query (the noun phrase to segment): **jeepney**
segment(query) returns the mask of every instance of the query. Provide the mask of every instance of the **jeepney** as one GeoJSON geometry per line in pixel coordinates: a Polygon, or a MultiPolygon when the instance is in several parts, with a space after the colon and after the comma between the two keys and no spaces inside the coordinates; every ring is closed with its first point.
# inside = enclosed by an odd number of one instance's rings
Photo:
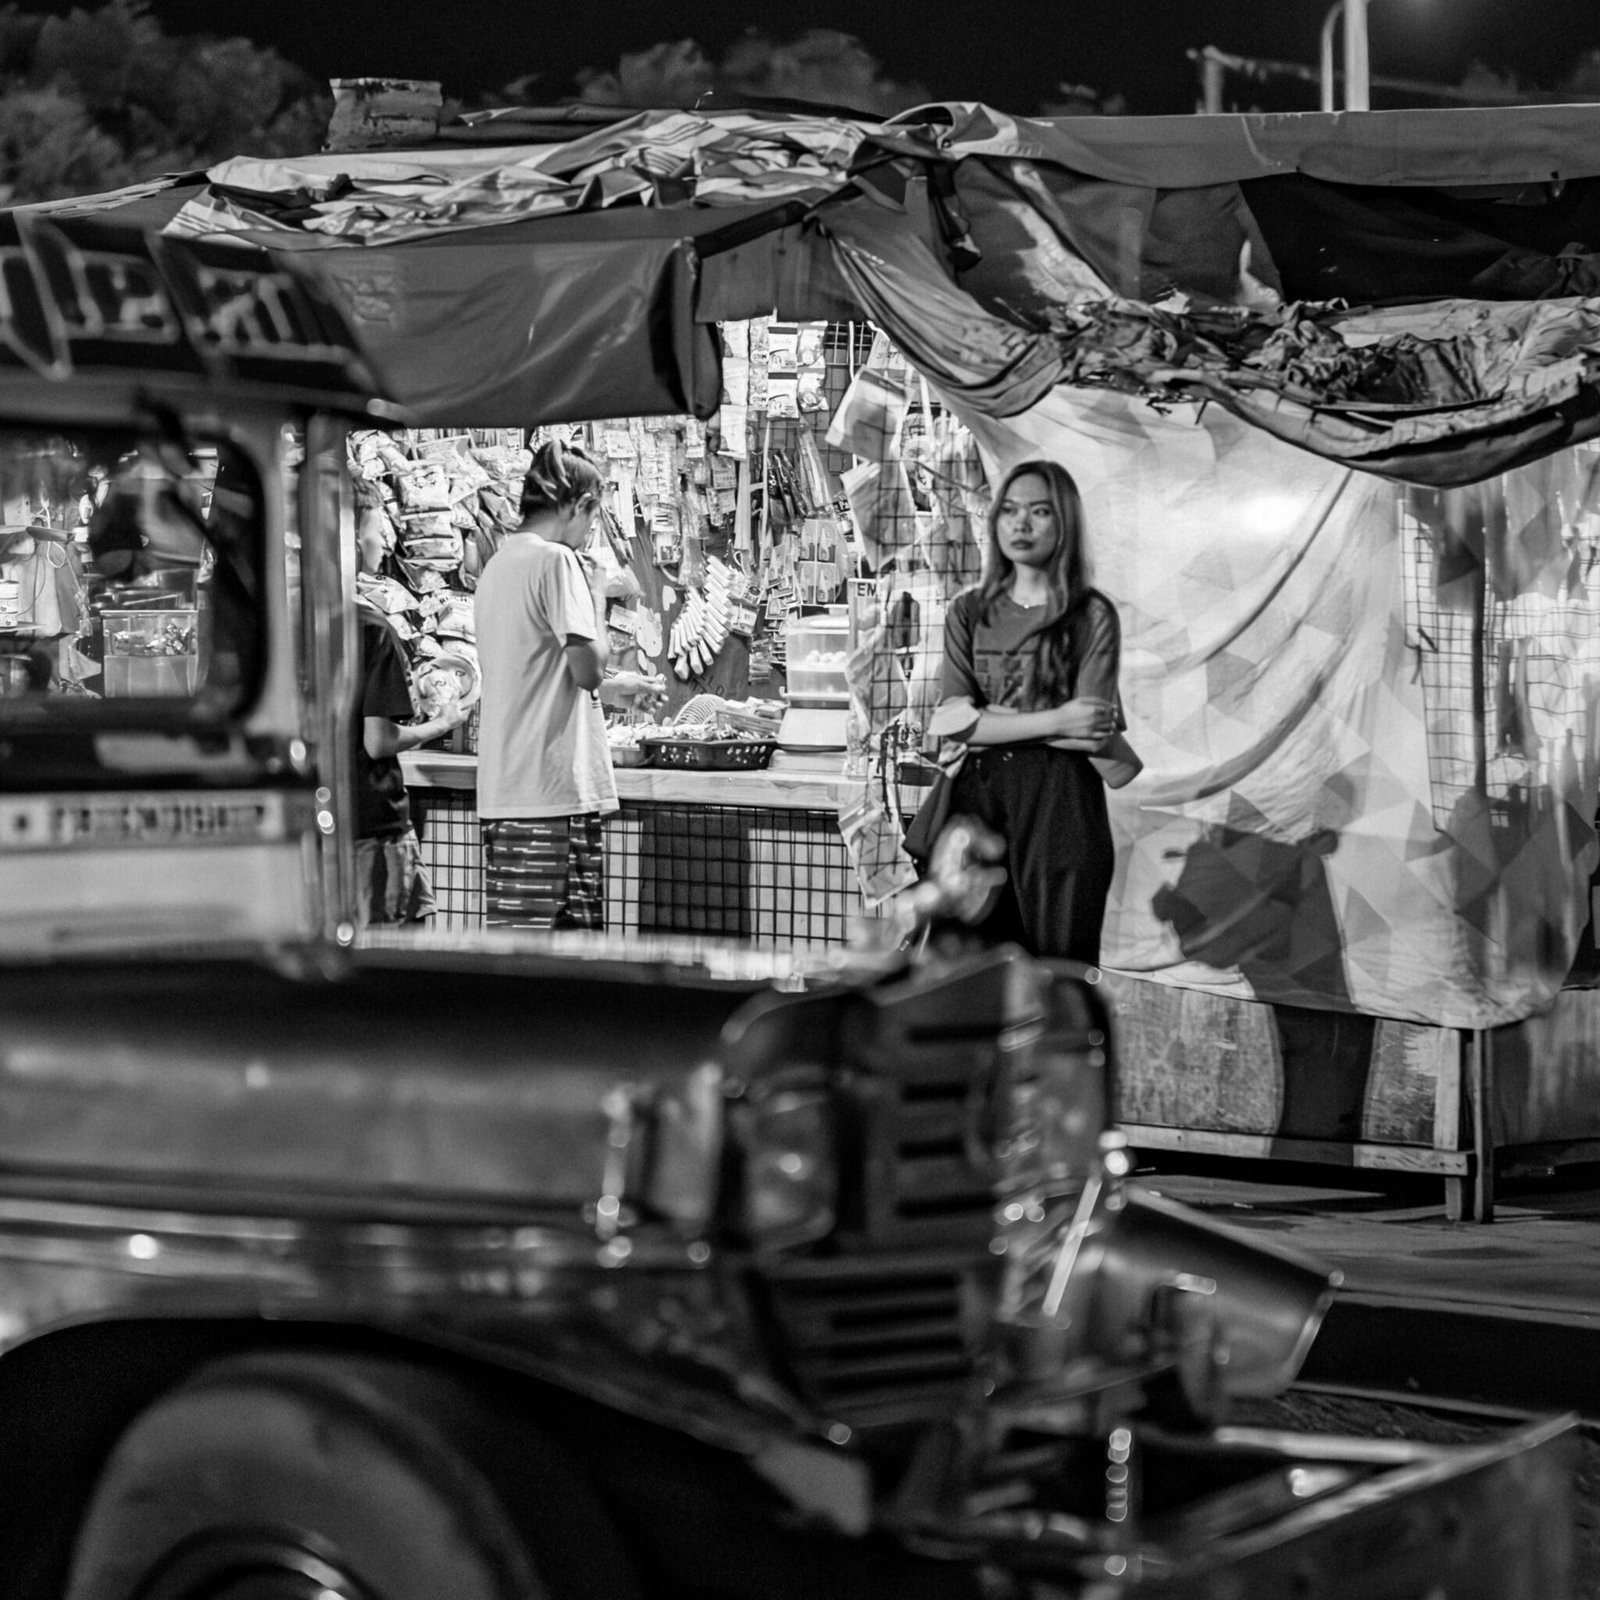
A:
{"type": "MultiPolygon", "coordinates": [[[[353,564],[343,430],[386,415],[338,318],[292,272],[247,248],[156,240],[84,218],[0,222],[0,547],[13,615],[0,623],[0,1408],[0,1595],[23,1600],[484,1600],[779,1595],[1558,1596],[1568,1580],[1573,1429],[1561,1420],[1462,1450],[1310,1438],[1228,1425],[1229,1404],[1292,1384],[1337,1281],[1314,1263],[1259,1247],[1139,1190],[1108,1112],[1115,1035],[1092,974],[1001,952],[784,954],[672,941],[357,940],[349,910],[353,564]]],[[[953,840],[927,889],[932,911],[959,903],[971,863],[953,840]]]]}

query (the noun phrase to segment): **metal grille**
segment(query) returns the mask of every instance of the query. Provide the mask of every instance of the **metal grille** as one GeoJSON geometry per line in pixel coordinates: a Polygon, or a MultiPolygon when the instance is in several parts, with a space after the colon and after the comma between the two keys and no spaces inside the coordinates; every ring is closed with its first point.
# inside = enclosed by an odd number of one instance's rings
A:
{"type": "Polygon", "coordinates": [[[866,1257],[788,1264],[765,1282],[790,1377],[817,1408],[860,1425],[891,1422],[911,1415],[945,1414],[971,1376],[990,1291],[980,1275],[992,1270],[969,1259],[866,1257]]]}
{"type": "Polygon", "coordinates": [[[871,1136],[881,1159],[875,1169],[880,1178],[867,1192],[867,1231],[874,1240],[949,1242],[964,1235],[987,1239],[993,1200],[987,1150],[973,1147],[986,1120],[983,1107],[974,1101],[993,1076],[977,1057],[977,1046],[971,1042],[902,1063],[893,1080],[878,1080],[879,1100],[871,1136]]]}

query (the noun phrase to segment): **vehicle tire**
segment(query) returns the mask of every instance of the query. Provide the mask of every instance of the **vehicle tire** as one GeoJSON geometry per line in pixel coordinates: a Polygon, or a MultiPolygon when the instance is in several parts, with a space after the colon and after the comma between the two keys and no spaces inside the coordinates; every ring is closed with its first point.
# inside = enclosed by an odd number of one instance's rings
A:
{"type": "Polygon", "coordinates": [[[638,1594],[637,1587],[603,1509],[552,1441],[478,1398],[453,1376],[397,1363],[300,1352],[254,1354],[214,1363],[140,1414],[121,1437],[106,1463],[78,1532],[63,1600],[590,1600],[638,1594]],[[513,1479],[511,1500],[498,1480],[503,1462],[513,1479]]]}

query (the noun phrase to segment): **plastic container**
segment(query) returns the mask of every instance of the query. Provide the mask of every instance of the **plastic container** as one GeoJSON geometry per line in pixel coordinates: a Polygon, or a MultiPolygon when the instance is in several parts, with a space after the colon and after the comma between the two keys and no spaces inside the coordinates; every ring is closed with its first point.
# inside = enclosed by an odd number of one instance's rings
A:
{"type": "Polygon", "coordinates": [[[191,608],[168,608],[104,614],[103,618],[103,684],[106,697],[182,697],[194,694],[199,678],[198,633],[198,610],[191,608]]]}
{"type": "Polygon", "coordinates": [[[849,632],[848,616],[844,607],[837,607],[815,615],[789,618],[785,625],[785,682],[790,702],[843,705],[848,701],[848,681],[846,672],[849,632]]]}

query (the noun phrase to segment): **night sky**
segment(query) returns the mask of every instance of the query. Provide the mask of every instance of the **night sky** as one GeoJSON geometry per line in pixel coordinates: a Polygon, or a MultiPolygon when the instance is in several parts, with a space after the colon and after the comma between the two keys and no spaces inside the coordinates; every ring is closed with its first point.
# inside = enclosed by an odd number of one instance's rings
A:
{"type": "MultiPolygon", "coordinates": [[[[614,67],[620,52],[693,36],[713,55],[750,26],[781,39],[813,26],[838,29],[861,38],[892,79],[921,81],[935,99],[976,99],[1023,114],[1065,81],[1124,96],[1131,112],[1187,112],[1194,108],[1198,77],[1185,52],[1209,44],[1238,55],[1316,63],[1324,0],[920,0],[787,0],[702,0],[678,9],[655,0],[581,0],[561,7],[493,0],[154,0],[150,10],[173,32],[239,34],[276,49],[318,77],[376,75],[439,78],[450,95],[474,95],[538,70],[557,99],[579,67],[614,67]]],[[[1600,0],[1371,0],[1372,73],[1456,83],[1474,60],[1550,86],[1581,56],[1600,47],[1600,0]]],[[[22,0],[23,9],[68,9],[60,6],[22,0]]],[[[1314,89],[1297,90],[1312,107],[1314,89]]]]}

